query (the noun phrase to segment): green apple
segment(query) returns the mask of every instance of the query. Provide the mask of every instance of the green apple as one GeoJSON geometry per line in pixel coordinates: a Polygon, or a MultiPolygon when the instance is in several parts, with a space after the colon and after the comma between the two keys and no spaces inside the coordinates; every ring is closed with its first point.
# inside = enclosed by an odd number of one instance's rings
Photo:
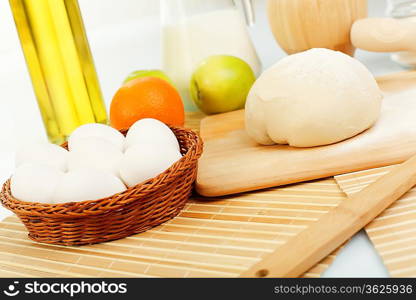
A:
{"type": "Polygon", "coordinates": [[[127,83],[129,81],[137,78],[146,77],[156,77],[167,81],[168,82],[173,85],[172,81],[171,80],[164,72],[160,70],[155,69],[153,70],[141,70],[135,71],[129,74],[125,80],[124,79],[123,84],[127,83]]]}
{"type": "Polygon", "coordinates": [[[200,110],[208,114],[221,113],[240,109],[244,108],[247,95],[256,79],[254,73],[249,65],[244,61],[237,57],[225,55],[215,55],[206,59],[198,65],[191,78],[190,89],[191,97],[200,110]]]}

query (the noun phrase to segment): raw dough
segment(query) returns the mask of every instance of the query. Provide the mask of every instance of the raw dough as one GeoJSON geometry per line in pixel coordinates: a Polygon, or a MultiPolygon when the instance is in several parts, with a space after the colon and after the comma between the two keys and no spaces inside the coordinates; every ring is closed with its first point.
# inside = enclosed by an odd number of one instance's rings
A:
{"type": "Polygon", "coordinates": [[[326,49],[313,49],[308,51],[288,56],[263,73],[253,86],[248,96],[246,104],[246,129],[249,136],[259,143],[264,145],[281,144],[288,144],[295,147],[310,147],[329,144],[341,141],[356,135],[370,127],[375,123],[379,116],[383,96],[373,76],[364,65],[357,60],[343,53],[326,49]]]}

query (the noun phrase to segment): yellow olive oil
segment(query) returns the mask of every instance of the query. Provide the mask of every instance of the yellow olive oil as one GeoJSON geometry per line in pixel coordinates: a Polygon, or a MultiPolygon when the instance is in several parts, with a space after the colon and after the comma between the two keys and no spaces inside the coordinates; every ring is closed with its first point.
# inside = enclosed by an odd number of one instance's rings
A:
{"type": "Polygon", "coordinates": [[[64,142],[74,129],[83,124],[90,123],[107,123],[107,116],[104,103],[98,81],[83,23],[77,0],[9,0],[36,96],[44,124],[50,141],[58,144],[64,142]]]}

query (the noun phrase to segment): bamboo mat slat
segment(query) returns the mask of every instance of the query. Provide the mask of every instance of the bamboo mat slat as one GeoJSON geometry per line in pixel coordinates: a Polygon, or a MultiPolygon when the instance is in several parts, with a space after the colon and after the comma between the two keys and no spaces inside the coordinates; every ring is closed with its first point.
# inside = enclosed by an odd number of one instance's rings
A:
{"type": "MultiPolygon", "coordinates": [[[[177,217],[166,223],[140,234],[108,243],[78,247],[69,247],[40,244],[28,239],[26,230],[15,215],[0,222],[0,277],[14,276],[19,277],[236,277],[255,263],[320,218],[346,198],[333,178],[322,180],[210,200],[194,196],[177,217]]],[[[319,277],[335,259],[335,252],[306,273],[303,277],[319,277]]],[[[198,130],[198,124],[202,114],[198,113],[187,114],[186,126],[198,130]]]]}
{"type": "MultiPolygon", "coordinates": [[[[392,277],[416,277],[416,188],[414,188],[406,194],[387,209],[366,227],[366,232],[383,260],[392,277]]],[[[381,176],[389,172],[394,166],[374,169],[343,175],[337,176],[335,178],[339,185],[348,196],[358,192],[376,180],[381,176]]]]}

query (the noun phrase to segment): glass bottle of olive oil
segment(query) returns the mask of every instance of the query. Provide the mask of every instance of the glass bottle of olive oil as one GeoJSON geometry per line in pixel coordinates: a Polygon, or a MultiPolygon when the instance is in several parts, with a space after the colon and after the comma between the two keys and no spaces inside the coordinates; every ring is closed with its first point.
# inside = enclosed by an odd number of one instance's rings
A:
{"type": "Polygon", "coordinates": [[[77,0],[9,0],[35,92],[45,127],[50,141],[58,144],[64,142],[74,129],[83,124],[90,123],[107,123],[107,116],[104,103],[100,89],[77,0]]]}

